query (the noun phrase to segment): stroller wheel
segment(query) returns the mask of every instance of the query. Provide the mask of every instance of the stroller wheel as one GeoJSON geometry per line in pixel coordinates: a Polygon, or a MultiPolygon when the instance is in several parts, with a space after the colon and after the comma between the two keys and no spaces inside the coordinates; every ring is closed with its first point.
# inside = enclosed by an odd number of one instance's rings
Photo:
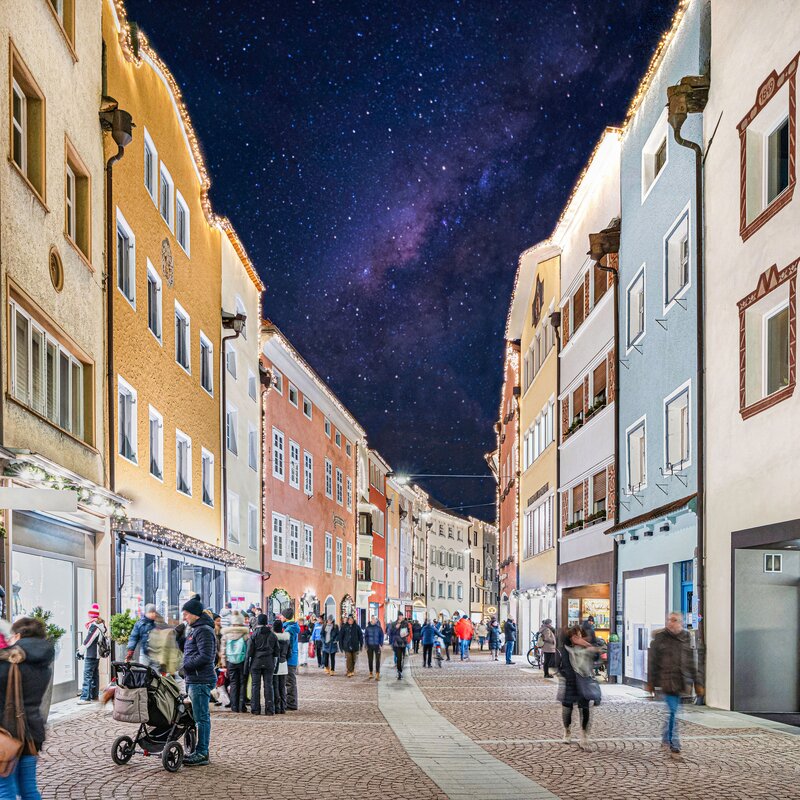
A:
{"type": "Polygon", "coordinates": [[[112,746],[112,759],[116,764],[121,765],[127,764],[134,754],[135,750],[134,742],[132,738],[126,735],[122,735],[115,739],[112,746]]]}
{"type": "Polygon", "coordinates": [[[193,753],[197,744],[197,730],[193,727],[189,727],[184,736],[184,749],[186,753],[193,753]]]}
{"type": "Polygon", "coordinates": [[[166,743],[162,752],[162,764],[165,770],[172,772],[177,772],[183,764],[184,754],[182,745],[178,742],[173,740],[166,743]]]}

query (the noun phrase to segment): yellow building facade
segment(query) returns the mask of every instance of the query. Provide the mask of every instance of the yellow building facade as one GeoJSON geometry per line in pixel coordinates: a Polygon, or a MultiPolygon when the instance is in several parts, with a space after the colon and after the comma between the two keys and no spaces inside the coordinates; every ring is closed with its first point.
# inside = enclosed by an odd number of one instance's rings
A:
{"type": "MultiPolygon", "coordinates": [[[[138,30],[129,26],[120,0],[103,0],[103,35],[106,51],[105,106],[129,112],[135,128],[121,158],[112,165],[109,232],[113,257],[109,279],[113,302],[109,310],[112,390],[109,394],[111,440],[115,456],[112,488],[131,500],[128,521],[116,530],[117,608],[139,613],[151,601],[165,618],[176,618],[184,601],[197,591],[208,606],[221,608],[227,566],[244,567],[244,559],[222,550],[220,363],[221,315],[221,237],[225,221],[216,220],[207,198],[209,177],[175,80],[138,30]]],[[[112,136],[105,136],[106,160],[118,151],[112,136]]]]}
{"type": "Polygon", "coordinates": [[[560,292],[560,255],[557,247],[548,241],[524,251],[519,260],[519,274],[509,322],[509,338],[520,341],[521,366],[520,375],[519,484],[518,496],[519,514],[519,556],[518,613],[521,645],[526,646],[544,618],[555,619],[555,589],[557,570],[556,528],[557,516],[557,444],[556,439],[558,376],[558,352],[556,330],[550,315],[557,311],[560,292]]]}

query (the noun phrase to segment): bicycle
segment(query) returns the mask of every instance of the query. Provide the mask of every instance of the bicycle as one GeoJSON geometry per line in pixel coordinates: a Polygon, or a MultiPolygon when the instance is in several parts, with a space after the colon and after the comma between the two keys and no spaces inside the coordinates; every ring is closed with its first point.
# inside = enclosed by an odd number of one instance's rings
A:
{"type": "Polygon", "coordinates": [[[531,637],[531,646],[527,653],[527,660],[530,665],[535,668],[540,669],[542,668],[542,657],[543,655],[541,647],[537,644],[538,634],[531,637]]]}

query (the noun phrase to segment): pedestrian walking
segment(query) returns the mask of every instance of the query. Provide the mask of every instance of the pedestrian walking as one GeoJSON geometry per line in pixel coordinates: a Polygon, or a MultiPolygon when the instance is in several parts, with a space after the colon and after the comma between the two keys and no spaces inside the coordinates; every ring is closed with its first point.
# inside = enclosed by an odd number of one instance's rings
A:
{"type": "Polygon", "coordinates": [[[469,660],[469,643],[473,634],[473,626],[465,613],[455,624],[455,632],[459,643],[460,653],[460,661],[469,660]]]}
{"type": "Polygon", "coordinates": [[[402,680],[403,667],[405,652],[412,635],[411,626],[402,613],[400,613],[392,630],[392,637],[389,641],[395,653],[398,680],[402,680]]]}
{"type": "Polygon", "coordinates": [[[148,665],[150,665],[150,660],[148,652],[148,640],[150,632],[154,629],[156,624],[157,610],[155,604],[147,604],[143,614],[136,622],[129,637],[126,648],[126,661],[131,662],[138,647],[138,663],[148,665]]]}
{"type": "Polygon", "coordinates": [[[432,655],[435,642],[437,635],[436,629],[429,619],[426,618],[424,623],[421,627],[421,640],[423,651],[423,668],[432,668],[432,655]]]}
{"type": "Polygon", "coordinates": [[[107,635],[107,627],[100,615],[99,604],[93,603],[88,612],[88,620],[85,625],[85,633],[78,653],[84,660],[84,675],[81,695],[78,704],[82,705],[97,701],[99,697],[99,665],[101,657],[108,657],[110,650],[107,635]]]}
{"type": "Polygon", "coordinates": [[[484,618],[475,626],[475,633],[478,638],[480,652],[483,651],[485,645],[488,637],[488,627],[484,618]]]}
{"type": "Polygon", "coordinates": [[[646,690],[652,692],[657,688],[661,688],[667,708],[667,714],[662,735],[662,745],[676,755],[681,752],[681,748],[676,717],[682,696],[690,694],[693,686],[698,696],[704,695],[704,687],[698,683],[697,670],[688,632],[683,627],[682,615],[678,612],[673,612],[668,616],[666,627],[655,634],[650,645],[648,655],[648,682],[645,686],[646,690]]]}
{"type": "Polygon", "coordinates": [[[596,644],[595,619],[593,615],[589,615],[584,621],[581,626],[584,633],[584,638],[593,645],[596,644]]]}
{"type": "Polygon", "coordinates": [[[540,644],[543,655],[543,677],[547,679],[551,677],[549,672],[551,668],[555,668],[556,650],[556,639],[555,630],[550,619],[545,619],[540,626],[539,635],[540,644]]]}
{"type": "Polygon", "coordinates": [[[339,638],[339,647],[345,653],[346,663],[346,677],[353,677],[358,653],[362,649],[364,642],[364,637],[361,628],[355,623],[354,616],[350,613],[340,631],[339,638]]]}
{"type": "Polygon", "coordinates": [[[503,628],[503,632],[505,639],[505,663],[509,665],[513,664],[512,657],[515,645],[517,633],[517,627],[512,617],[506,619],[503,628]]]}
{"type": "Polygon", "coordinates": [[[315,654],[319,668],[321,669],[324,665],[324,656],[321,637],[324,625],[322,618],[316,618],[315,616],[312,632],[311,640],[314,646],[315,654]]]}
{"type": "Polygon", "coordinates": [[[183,617],[187,625],[181,643],[184,656],[183,667],[187,691],[191,702],[193,715],[197,726],[198,739],[195,751],[184,760],[184,766],[198,766],[208,764],[211,728],[211,723],[209,707],[212,690],[217,682],[214,667],[218,650],[212,617],[204,611],[199,595],[195,595],[182,606],[183,617]]]}
{"type": "Polygon", "coordinates": [[[381,651],[385,640],[384,631],[377,617],[373,615],[370,620],[364,632],[364,641],[366,645],[367,656],[369,672],[369,679],[372,679],[374,674],[376,682],[380,680],[381,651]]]}
{"type": "Polygon", "coordinates": [[[287,707],[287,677],[289,673],[288,660],[290,655],[291,641],[290,634],[284,628],[282,620],[276,619],[273,625],[273,632],[278,644],[278,653],[275,672],[273,678],[273,689],[275,710],[275,714],[285,714],[287,707]]]}
{"type": "Polygon", "coordinates": [[[284,632],[288,633],[290,638],[290,648],[287,660],[286,693],[286,709],[290,711],[298,710],[297,670],[299,658],[299,637],[300,629],[298,624],[294,619],[294,611],[290,608],[281,614],[284,632]]]}
{"type": "Polygon", "coordinates": [[[257,623],[249,639],[244,676],[246,685],[248,674],[251,679],[251,701],[250,706],[252,715],[258,715],[262,713],[261,696],[262,686],[264,694],[264,714],[272,716],[275,712],[275,706],[273,690],[273,681],[279,650],[278,638],[269,625],[267,615],[262,614],[256,619],[257,623]]]}
{"type": "Polygon", "coordinates": [[[558,698],[562,706],[562,718],[564,730],[563,742],[569,745],[572,741],[572,721],[573,709],[576,704],[579,708],[581,729],[579,745],[586,750],[589,744],[590,722],[590,708],[592,703],[600,705],[600,690],[593,673],[594,661],[598,651],[585,636],[582,627],[576,624],[566,632],[565,641],[561,655],[560,670],[563,679],[559,687],[558,698]]]}
{"type": "Polygon", "coordinates": [[[246,711],[246,673],[250,631],[244,624],[243,617],[237,611],[230,614],[228,620],[228,625],[223,628],[220,649],[220,665],[226,672],[231,711],[238,713],[246,711]]]}
{"type": "Polygon", "coordinates": [[[298,622],[299,626],[298,643],[298,667],[308,667],[309,645],[311,638],[311,622],[310,617],[306,618],[301,618],[298,622]]]}
{"type": "Polygon", "coordinates": [[[450,660],[450,652],[449,652],[452,641],[453,632],[452,625],[445,619],[440,626],[439,633],[444,643],[445,654],[448,661],[450,660]]]}
{"type": "Polygon", "coordinates": [[[413,653],[418,654],[421,641],[421,633],[422,625],[417,619],[412,622],[412,631],[413,653]]]}
{"type": "Polygon", "coordinates": [[[19,795],[23,800],[41,800],[36,775],[39,754],[45,739],[45,722],[41,711],[42,699],[50,684],[55,652],[53,642],[46,638],[46,628],[41,620],[23,616],[12,624],[7,648],[0,650],[0,707],[13,714],[15,724],[8,733],[18,739],[27,742],[11,773],[0,778],[0,797],[16,800],[19,795]],[[21,681],[21,707],[17,697],[8,697],[9,676],[16,663],[21,681]]]}
{"type": "Polygon", "coordinates": [[[340,631],[339,626],[335,623],[333,615],[329,615],[327,622],[323,628],[322,637],[325,670],[328,675],[333,675],[335,672],[335,658],[339,648],[338,642],[340,631]]]}
{"type": "Polygon", "coordinates": [[[496,619],[492,619],[488,626],[488,634],[487,638],[488,646],[491,656],[491,660],[497,661],[499,656],[501,633],[499,624],[496,619]]]}

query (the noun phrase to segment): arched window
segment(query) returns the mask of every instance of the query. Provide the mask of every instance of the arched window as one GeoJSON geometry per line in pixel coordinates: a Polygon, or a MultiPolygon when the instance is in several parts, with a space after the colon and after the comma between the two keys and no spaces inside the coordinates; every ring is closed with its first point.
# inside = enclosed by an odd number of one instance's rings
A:
{"type": "Polygon", "coordinates": [[[336,620],[336,602],[332,595],[328,595],[325,601],[324,609],[326,620],[328,616],[333,616],[334,620],[336,620]]]}

